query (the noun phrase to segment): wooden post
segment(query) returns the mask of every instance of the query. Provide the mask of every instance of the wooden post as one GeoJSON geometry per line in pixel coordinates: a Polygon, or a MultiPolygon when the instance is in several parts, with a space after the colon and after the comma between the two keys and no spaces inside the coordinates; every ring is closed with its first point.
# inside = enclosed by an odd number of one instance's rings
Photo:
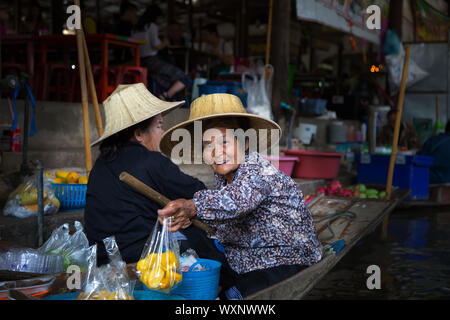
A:
{"type": "Polygon", "coordinates": [[[281,122],[282,115],[280,102],[284,101],[289,104],[289,91],[288,93],[289,81],[290,36],[291,4],[291,0],[278,0],[274,1],[273,12],[273,24],[271,46],[271,53],[274,70],[272,104],[273,113],[278,122],[281,122]]]}
{"type": "Polygon", "coordinates": [[[103,126],[99,107],[97,94],[95,86],[95,83],[89,56],[86,40],[84,34],[82,34],[83,48],[86,65],[87,77],[88,79],[90,92],[94,109],[95,118],[96,118],[97,129],[99,137],[103,135],[103,126]]]}
{"type": "MultiPolygon", "coordinates": [[[[399,136],[403,107],[406,87],[406,83],[408,72],[409,61],[411,52],[411,47],[409,44],[406,49],[406,54],[405,56],[403,70],[398,103],[396,118],[393,140],[392,147],[392,152],[390,158],[388,177],[386,187],[386,197],[388,201],[391,200],[392,184],[397,152],[399,136]]],[[[388,214],[383,220],[382,233],[382,238],[383,240],[387,238],[387,229],[389,218],[388,214]]]]}
{"type": "MultiPolygon", "coordinates": [[[[85,59],[84,55],[83,42],[83,29],[77,29],[76,32],[77,48],[80,77],[80,83],[82,99],[81,98],[82,106],[83,117],[84,133],[84,139],[85,161],[87,174],[88,176],[92,168],[92,158],[90,144],[90,126],[89,119],[88,100],[86,74],[85,59]]],[[[80,6],[80,0],[75,0],[75,5],[80,6]]]]}

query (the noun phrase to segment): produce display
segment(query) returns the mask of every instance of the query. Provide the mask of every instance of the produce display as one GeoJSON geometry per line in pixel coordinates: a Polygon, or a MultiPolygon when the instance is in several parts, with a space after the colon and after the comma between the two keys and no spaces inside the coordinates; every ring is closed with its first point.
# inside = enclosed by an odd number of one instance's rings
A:
{"type": "Polygon", "coordinates": [[[170,289],[182,280],[182,275],[177,272],[179,266],[179,262],[176,256],[172,251],[169,250],[162,253],[150,253],[146,258],[139,260],[136,268],[139,273],[140,271],[140,279],[148,288],[156,290],[163,289],[170,289]]]}
{"type": "Polygon", "coordinates": [[[54,183],[59,184],[66,184],[64,183],[73,184],[87,184],[88,182],[88,177],[82,176],[80,177],[78,173],[77,172],[59,171],[55,171],[55,175],[53,176],[50,172],[46,172],[45,174],[48,179],[54,183]]]}
{"type": "Polygon", "coordinates": [[[383,192],[373,188],[368,188],[363,184],[359,184],[355,186],[343,187],[338,179],[330,182],[327,186],[318,188],[314,194],[306,196],[304,201],[308,204],[319,195],[322,194],[326,196],[342,197],[347,198],[372,199],[386,199],[386,193],[383,189],[383,192]]]}
{"type": "MultiPolygon", "coordinates": [[[[25,218],[38,214],[38,201],[37,178],[36,176],[32,176],[16,188],[9,196],[3,211],[5,215],[9,215],[21,218],[25,218]]],[[[57,213],[60,207],[60,202],[52,190],[49,182],[50,181],[44,178],[43,184],[44,188],[43,193],[44,201],[43,203],[45,215],[57,213]]]]}

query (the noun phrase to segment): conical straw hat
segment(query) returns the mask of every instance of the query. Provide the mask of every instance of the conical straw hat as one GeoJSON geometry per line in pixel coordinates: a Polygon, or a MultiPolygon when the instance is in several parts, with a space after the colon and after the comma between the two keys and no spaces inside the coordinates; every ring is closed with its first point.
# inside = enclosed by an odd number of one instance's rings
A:
{"type": "Polygon", "coordinates": [[[171,102],[167,102],[159,99],[149,92],[143,83],[138,83],[129,85],[119,85],[116,89],[103,103],[106,123],[103,135],[91,144],[91,146],[96,145],[107,138],[115,134],[136,124],[162,113],[165,113],[184,104],[186,101],[171,102]]]}
{"type": "Polygon", "coordinates": [[[247,113],[239,97],[231,94],[226,94],[220,93],[201,96],[192,102],[190,106],[190,111],[189,120],[176,125],[165,132],[160,142],[160,149],[162,153],[174,160],[180,160],[184,156],[180,155],[172,155],[172,150],[176,145],[180,143],[176,134],[173,139],[177,141],[172,141],[172,136],[176,129],[185,129],[189,131],[191,139],[191,153],[190,157],[191,161],[200,160],[202,155],[194,154],[196,149],[195,145],[202,144],[202,137],[197,137],[200,141],[194,141],[195,136],[194,127],[195,121],[202,121],[216,118],[239,117],[248,119],[250,129],[255,129],[258,136],[258,152],[263,152],[272,147],[278,142],[281,136],[281,128],[276,122],[261,116],[247,113]],[[276,134],[272,136],[272,130],[277,130],[276,134]]]}

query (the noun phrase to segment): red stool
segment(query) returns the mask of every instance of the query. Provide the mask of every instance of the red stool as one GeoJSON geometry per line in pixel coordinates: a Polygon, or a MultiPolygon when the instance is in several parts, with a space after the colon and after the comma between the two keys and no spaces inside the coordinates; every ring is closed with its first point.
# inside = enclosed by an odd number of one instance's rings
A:
{"type": "Polygon", "coordinates": [[[73,71],[71,67],[63,64],[50,63],[44,66],[43,71],[43,78],[42,82],[43,88],[41,91],[41,100],[65,101],[70,102],[72,93],[73,71]]]}

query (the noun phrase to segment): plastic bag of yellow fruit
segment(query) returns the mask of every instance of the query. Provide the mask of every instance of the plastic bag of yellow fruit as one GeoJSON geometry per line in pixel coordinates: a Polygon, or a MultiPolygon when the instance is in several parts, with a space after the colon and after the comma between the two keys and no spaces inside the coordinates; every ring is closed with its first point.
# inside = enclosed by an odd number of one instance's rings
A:
{"type": "Polygon", "coordinates": [[[173,289],[181,282],[182,278],[179,261],[180,258],[178,242],[172,234],[167,231],[170,224],[170,219],[165,219],[162,226],[157,220],[152,233],[147,242],[142,253],[141,258],[138,262],[136,268],[136,272],[139,276],[142,283],[146,285],[149,289],[168,293],[173,289]]]}
{"type": "MultiPolygon", "coordinates": [[[[25,218],[38,215],[38,198],[37,175],[33,175],[33,176],[26,178],[24,182],[21,184],[10,194],[3,210],[4,215],[8,216],[12,216],[20,218],[25,218]]],[[[43,211],[44,215],[48,215],[55,214],[60,209],[60,203],[52,189],[50,181],[45,174],[43,177],[43,211]]]]}
{"type": "Polygon", "coordinates": [[[91,246],[88,261],[89,266],[86,277],[83,283],[82,290],[78,296],[77,300],[134,300],[133,291],[134,291],[135,281],[130,278],[126,268],[126,263],[122,260],[114,235],[103,240],[110,261],[108,264],[97,267],[97,263],[96,259],[97,249],[96,245],[91,246]]]}

